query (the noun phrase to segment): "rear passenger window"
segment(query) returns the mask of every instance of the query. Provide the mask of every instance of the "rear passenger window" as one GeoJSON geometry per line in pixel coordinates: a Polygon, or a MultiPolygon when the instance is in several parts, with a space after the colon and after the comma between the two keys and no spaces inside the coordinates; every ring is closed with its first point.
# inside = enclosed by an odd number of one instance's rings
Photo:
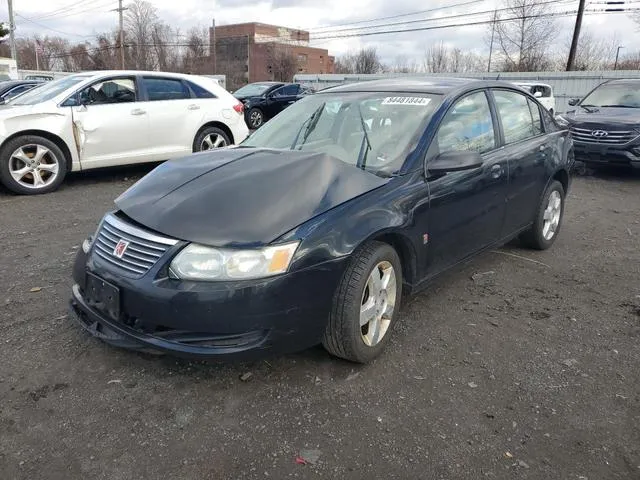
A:
{"type": "Polygon", "coordinates": [[[189,86],[197,98],[216,98],[216,96],[212,93],[199,85],[192,82],[187,82],[189,86]]]}
{"type": "Polygon", "coordinates": [[[515,92],[503,90],[493,90],[497,109],[502,121],[505,143],[508,144],[515,143],[537,135],[541,132],[534,130],[534,124],[532,115],[528,103],[528,99],[522,94],[515,92]]]}
{"type": "Polygon", "coordinates": [[[439,128],[436,137],[438,151],[430,153],[435,155],[449,151],[475,151],[483,153],[495,148],[495,137],[492,119],[488,101],[484,91],[465,96],[461,99],[448,111],[439,128]]]}
{"type": "Polygon", "coordinates": [[[158,77],[143,77],[143,83],[147,91],[149,101],[175,100],[180,99],[186,99],[191,98],[190,92],[180,79],[170,79],[158,77]]]}
{"type": "Polygon", "coordinates": [[[544,128],[540,112],[540,109],[537,104],[527,98],[529,105],[530,110],[532,117],[534,134],[537,135],[544,133],[544,128]]]}

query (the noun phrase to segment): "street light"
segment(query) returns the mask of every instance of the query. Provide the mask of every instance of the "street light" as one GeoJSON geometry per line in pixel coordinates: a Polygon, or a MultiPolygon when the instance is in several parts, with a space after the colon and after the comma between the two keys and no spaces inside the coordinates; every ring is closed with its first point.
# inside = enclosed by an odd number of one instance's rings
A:
{"type": "Polygon", "coordinates": [[[624,48],[624,46],[618,46],[614,65],[614,70],[617,70],[617,66],[618,62],[620,49],[624,48]]]}

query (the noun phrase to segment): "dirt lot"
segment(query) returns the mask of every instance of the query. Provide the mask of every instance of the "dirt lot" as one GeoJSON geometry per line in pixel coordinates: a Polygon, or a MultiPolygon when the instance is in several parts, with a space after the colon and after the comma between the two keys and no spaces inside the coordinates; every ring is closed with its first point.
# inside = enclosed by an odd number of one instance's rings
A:
{"type": "Polygon", "coordinates": [[[640,479],[640,175],[608,174],[575,178],[560,238],[549,252],[532,252],[512,246],[485,255],[446,276],[407,304],[387,354],[371,365],[360,367],[330,358],[322,349],[251,364],[224,365],[193,363],[117,350],[85,335],[66,315],[74,250],[112,204],[112,200],[147,170],[141,168],[73,176],[59,192],[41,197],[16,197],[0,192],[0,239],[2,243],[0,291],[0,479],[162,479],[342,478],[355,479],[640,479]],[[301,454],[314,463],[296,464],[296,456],[301,454]],[[492,272],[472,279],[472,274],[492,272]]]}

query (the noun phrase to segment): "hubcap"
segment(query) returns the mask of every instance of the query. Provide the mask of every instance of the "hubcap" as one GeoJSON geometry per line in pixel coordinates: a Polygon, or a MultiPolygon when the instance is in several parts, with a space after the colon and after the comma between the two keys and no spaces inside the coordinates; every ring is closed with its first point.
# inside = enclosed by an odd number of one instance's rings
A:
{"type": "Polygon", "coordinates": [[[372,347],[378,344],[384,337],[390,325],[396,302],[397,290],[396,272],[390,262],[382,261],[376,265],[369,276],[365,286],[361,302],[360,317],[361,337],[366,345],[372,347]]]}
{"type": "Polygon", "coordinates": [[[9,170],[10,174],[15,181],[22,186],[32,189],[41,189],[53,183],[59,174],[59,160],[53,152],[45,146],[37,144],[28,144],[19,148],[12,153],[9,160],[9,170]]]}
{"type": "Polygon", "coordinates": [[[547,206],[544,212],[543,220],[543,227],[542,234],[545,240],[549,240],[553,238],[559,226],[562,209],[562,199],[560,193],[556,190],[554,190],[549,197],[547,206]]]}
{"type": "Polygon", "coordinates": [[[227,143],[224,137],[216,133],[212,133],[204,137],[203,141],[201,143],[201,150],[208,150],[216,148],[226,147],[227,143]]]}

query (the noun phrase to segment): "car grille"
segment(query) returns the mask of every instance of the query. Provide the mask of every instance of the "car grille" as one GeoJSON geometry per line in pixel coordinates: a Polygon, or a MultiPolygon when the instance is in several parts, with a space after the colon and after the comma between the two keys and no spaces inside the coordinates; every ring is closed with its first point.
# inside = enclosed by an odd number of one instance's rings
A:
{"type": "Polygon", "coordinates": [[[151,269],[171,246],[175,245],[179,240],[163,237],[123,221],[112,214],[108,214],[105,218],[93,244],[93,253],[98,257],[111,265],[119,268],[130,275],[139,278],[151,269]],[[116,247],[120,241],[128,242],[126,248],[120,258],[115,252],[116,247]]]}
{"type": "Polygon", "coordinates": [[[600,145],[625,145],[639,136],[638,132],[631,130],[607,130],[595,128],[591,129],[572,127],[571,130],[574,140],[581,143],[586,143],[600,145]],[[605,132],[606,136],[594,136],[592,132],[605,132]]]}

